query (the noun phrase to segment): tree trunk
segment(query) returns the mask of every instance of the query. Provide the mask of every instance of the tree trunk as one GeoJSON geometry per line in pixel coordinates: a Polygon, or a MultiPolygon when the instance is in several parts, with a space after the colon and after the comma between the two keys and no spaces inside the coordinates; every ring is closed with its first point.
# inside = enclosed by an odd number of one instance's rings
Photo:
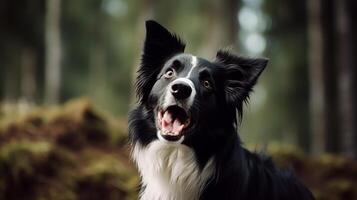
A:
{"type": "Polygon", "coordinates": [[[354,80],[356,79],[354,69],[355,71],[356,63],[353,62],[356,52],[352,50],[354,50],[353,45],[357,45],[353,43],[355,35],[352,34],[353,22],[356,18],[353,18],[353,13],[357,11],[349,8],[348,0],[341,0],[337,2],[336,10],[337,16],[337,27],[338,42],[337,53],[339,70],[338,77],[339,78],[338,85],[339,90],[340,122],[340,134],[338,134],[342,136],[342,151],[347,155],[353,157],[357,156],[356,118],[355,105],[356,101],[355,97],[356,93],[356,88],[354,84],[354,80]]]}
{"type": "Polygon", "coordinates": [[[36,63],[37,65],[36,58],[36,54],[34,49],[30,48],[24,48],[22,53],[21,62],[21,70],[22,74],[21,79],[21,92],[22,96],[26,101],[33,102],[35,101],[36,89],[36,63]]]}
{"type": "Polygon", "coordinates": [[[310,111],[311,125],[313,137],[312,143],[313,147],[312,149],[315,154],[319,154],[326,151],[331,152],[337,152],[339,148],[337,117],[336,113],[338,113],[337,106],[336,74],[334,54],[334,33],[333,18],[334,20],[333,4],[333,0],[317,0],[308,2],[309,10],[309,42],[310,46],[309,51],[310,73],[310,111]]]}
{"type": "Polygon", "coordinates": [[[315,154],[321,154],[324,150],[324,143],[326,136],[326,122],[324,110],[325,104],[324,98],[323,81],[323,69],[322,62],[323,58],[322,53],[322,42],[323,44],[321,21],[321,15],[320,0],[314,1],[308,1],[309,11],[309,45],[310,43],[309,52],[310,78],[310,109],[311,127],[311,131],[313,139],[312,141],[313,147],[312,149],[315,154]]]}
{"type": "Polygon", "coordinates": [[[9,48],[7,54],[9,57],[6,61],[7,63],[3,66],[1,67],[5,67],[4,74],[4,101],[6,101],[13,102],[17,100],[19,96],[19,90],[20,86],[19,84],[20,80],[19,79],[21,78],[17,75],[21,73],[20,68],[20,61],[17,57],[21,57],[21,53],[19,51],[17,46],[14,48],[9,48]]]}
{"type": "Polygon", "coordinates": [[[312,129],[313,127],[315,153],[328,152],[341,152],[348,156],[357,157],[357,142],[356,117],[357,109],[355,103],[357,99],[356,95],[356,71],[357,59],[355,55],[357,48],[357,41],[356,36],[357,28],[355,20],[357,16],[356,11],[356,3],[351,0],[343,0],[339,1],[327,0],[321,0],[317,1],[310,1],[310,38],[311,50],[310,57],[311,109],[312,129]]]}
{"type": "Polygon", "coordinates": [[[236,48],[239,46],[236,44],[239,27],[237,19],[237,15],[239,7],[239,1],[229,0],[225,0],[224,3],[213,1],[209,1],[205,3],[204,12],[205,18],[210,28],[210,31],[201,32],[205,34],[201,37],[204,37],[202,45],[198,49],[198,51],[202,57],[210,57],[215,56],[218,49],[227,46],[236,48]]]}
{"type": "Polygon", "coordinates": [[[353,121],[354,125],[354,155],[355,159],[357,156],[357,102],[357,71],[357,58],[356,54],[357,50],[357,36],[356,38],[357,32],[357,11],[356,13],[357,7],[357,1],[353,0],[348,0],[347,3],[347,11],[349,14],[350,18],[349,23],[350,21],[350,34],[352,37],[350,38],[350,42],[351,48],[350,46],[351,60],[351,69],[353,74],[352,83],[352,96],[353,100],[352,103],[354,103],[354,117],[353,121]]]}
{"type": "Polygon", "coordinates": [[[45,46],[46,50],[45,61],[45,102],[50,104],[59,102],[59,97],[61,77],[61,57],[60,24],[60,11],[61,3],[60,5],[61,0],[47,0],[45,30],[46,37],[45,46]]]}
{"type": "Polygon", "coordinates": [[[330,152],[336,153],[340,151],[340,141],[338,117],[338,99],[337,78],[336,74],[337,72],[335,52],[336,46],[334,42],[336,38],[335,33],[335,28],[334,23],[335,19],[334,4],[335,0],[321,0],[321,10],[322,40],[323,38],[322,47],[322,61],[324,93],[324,107],[326,123],[325,124],[326,128],[325,129],[326,132],[325,151],[330,152]]]}
{"type": "Polygon", "coordinates": [[[235,45],[236,49],[238,47],[237,40],[238,42],[238,37],[239,27],[237,15],[241,5],[241,1],[239,0],[227,0],[227,3],[224,3],[226,11],[223,11],[223,13],[226,13],[224,19],[223,17],[223,21],[227,20],[226,24],[227,30],[227,41],[233,45],[235,45]]]}

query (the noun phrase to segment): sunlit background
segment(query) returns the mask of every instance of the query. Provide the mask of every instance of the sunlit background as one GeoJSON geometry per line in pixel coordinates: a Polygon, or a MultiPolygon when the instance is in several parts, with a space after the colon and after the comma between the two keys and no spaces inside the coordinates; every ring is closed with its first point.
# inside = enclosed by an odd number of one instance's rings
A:
{"type": "MultiPolygon", "coordinates": [[[[357,164],[354,160],[357,156],[357,79],[357,25],[356,2],[352,0],[316,0],[312,1],[274,0],[104,0],[31,0],[23,1],[1,0],[0,5],[0,192],[0,199],[25,199],[30,196],[34,199],[96,199],[87,192],[97,189],[102,199],[115,199],[136,198],[136,176],[135,169],[129,161],[125,145],[126,135],[126,115],[135,103],[133,83],[140,58],[145,32],[145,20],[154,19],[183,38],[187,45],[186,52],[213,60],[218,49],[225,48],[247,56],[269,58],[269,63],[251,95],[250,102],[245,108],[239,134],[248,148],[260,151],[275,152],[286,166],[292,165],[320,199],[357,199],[357,164]],[[52,153],[57,155],[58,147],[72,158],[54,157],[62,164],[67,158],[77,166],[90,166],[79,176],[70,181],[42,176],[52,181],[43,183],[35,177],[42,172],[26,166],[39,164],[25,157],[29,154],[50,160],[52,153]],[[325,174],[309,179],[307,173],[319,167],[326,167],[325,174]],[[37,190],[42,184],[49,184],[46,195],[37,190]],[[334,176],[336,181],[327,186],[322,183],[334,176]],[[102,162],[96,161],[97,157],[110,158],[102,162]],[[75,158],[83,156],[89,158],[82,162],[75,158]],[[301,164],[310,159],[313,164],[301,164]],[[32,185],[29,190],[23,185],[32,185]],[[330,196],[323,191],[331,191],[330,196]],[[61,198],[63,192],[68,196],[61,198]],[[347,172],[340,176],[341,171],[347,172]]],[[[57,169],[44,164],[55,177],[63,175],[56,174],[57,169]]],[[[55,161],[45,160],[47,164],[55,161]]]]}

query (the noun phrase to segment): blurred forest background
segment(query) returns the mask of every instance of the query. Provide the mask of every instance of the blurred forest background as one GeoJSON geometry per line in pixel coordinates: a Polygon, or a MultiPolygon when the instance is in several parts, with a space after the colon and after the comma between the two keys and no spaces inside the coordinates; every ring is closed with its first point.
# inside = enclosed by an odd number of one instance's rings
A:
{"type": "Polygon", "coordinates": [[[154,19],[182,37],[188,43],[186,52],[213,59],[218,49],[228,47],[244,55],[268,57],[270,61],[246,107],[240,133],[248,147],[252,149],[269,151],[281,167],[292,167],[319,199],[357,199],[357,80],[357,0],[307,0],[303,1],[283,0],[102,0],[26,0],[22,1],[2,0],[0,4],[0,199],[136,199],[138,178],[135,169],[128,159],[128,151],[126,145],[126,117],[129,110],[135,103],[133,83],[136,70],[140,62],[141,49],[145,35],[144,22],[148,19],[154,19]]]}

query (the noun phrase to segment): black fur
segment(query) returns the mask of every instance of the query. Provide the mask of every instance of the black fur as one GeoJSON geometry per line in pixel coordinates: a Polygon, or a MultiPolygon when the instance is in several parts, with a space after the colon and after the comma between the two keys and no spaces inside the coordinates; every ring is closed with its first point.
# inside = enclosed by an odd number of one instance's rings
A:
{"type": "MultiPolygon", "coordinates": [[[[183,143],[194,150],[198,164],[203,169],[209,159],[213,157],[215,161],[215,175],[207,182],[200,199],[238,199],[251,200],[260,199],[303,200],[314,199],[310,191],[299,182],[291,172],[278,170],[269,157],[247,151],[242,145],[236,130],[238,125],[237,112],[239,113],[238,118],[241,119],[243,104],[248,99],[254,85],[267,64],[267,59],[247,58],[231,54],[227,51],[218,51],[215,60],[211,62],[202,58],[198,58],[198,67],[192,73],[190,78],[194,84],[197,91],[193,104],[189,111],[192,117],[193,123],[185,132],[185,139],[183,143]],[[211,88],[207,89],[202,86],[202,80],[210,80],[211,88]]],[[[177,64],[181,65],[176,72],[176,78],[186,76],[189,56],[183,53],[185,45],[179,38],[154,21],[148,21],[146,24],[147,32],[141,66],[139,70],[136,84],[139,101],[137,106],[131,112],[129,118],[129,132],[131,144],[139,143],[144,146],[157,139],[157,128],[156,124],[157,108],[161,103],[164,89],[172,80],[162,80],[162,74],[169,68],[177,64]]]]}
{"type": "Polygon", "coordinates": [[[153,21],[146,21],[146,30],[147,28],[146,37],[142,59],[141,66],[138,72],[138,76],[136,84],[137,94],[141,102],[144,103],[147,99],[149,93],[144,91],[150,91],[155,82],[155,79],[164,63],[167,59],[176,54],[184,52],[185,44],[176,36],[172,34],[164,28],[159,24],[153,21]]]}

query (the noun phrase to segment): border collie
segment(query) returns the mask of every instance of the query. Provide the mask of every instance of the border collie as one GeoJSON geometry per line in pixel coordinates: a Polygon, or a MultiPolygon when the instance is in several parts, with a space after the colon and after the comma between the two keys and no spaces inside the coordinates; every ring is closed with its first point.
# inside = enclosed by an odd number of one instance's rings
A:
{"type": "Polygon", "coordinates": [[[139,170],[141,178],[140,200],[155,200],[236,199],[243,200],[268,199],[295,200],[314,199],[310,191],[297,180],[291,172],[278,170],[274,165],[269,157],[250,152],[243,147],[237,132],[237,127],[242,115],[242,108],[259,76],[266,66],[268,61],[262,58],[249,58],[235,55],[227,51],[219,50],[213,62],[184,52],[185,46],[181,39],[156,22],[152,21],[146,21],[146,37],[141,62],[136,83],[136,90],[139,104],[130,112],[129,121],[129,132],[132,151],[131,155],[139,170]]]}

